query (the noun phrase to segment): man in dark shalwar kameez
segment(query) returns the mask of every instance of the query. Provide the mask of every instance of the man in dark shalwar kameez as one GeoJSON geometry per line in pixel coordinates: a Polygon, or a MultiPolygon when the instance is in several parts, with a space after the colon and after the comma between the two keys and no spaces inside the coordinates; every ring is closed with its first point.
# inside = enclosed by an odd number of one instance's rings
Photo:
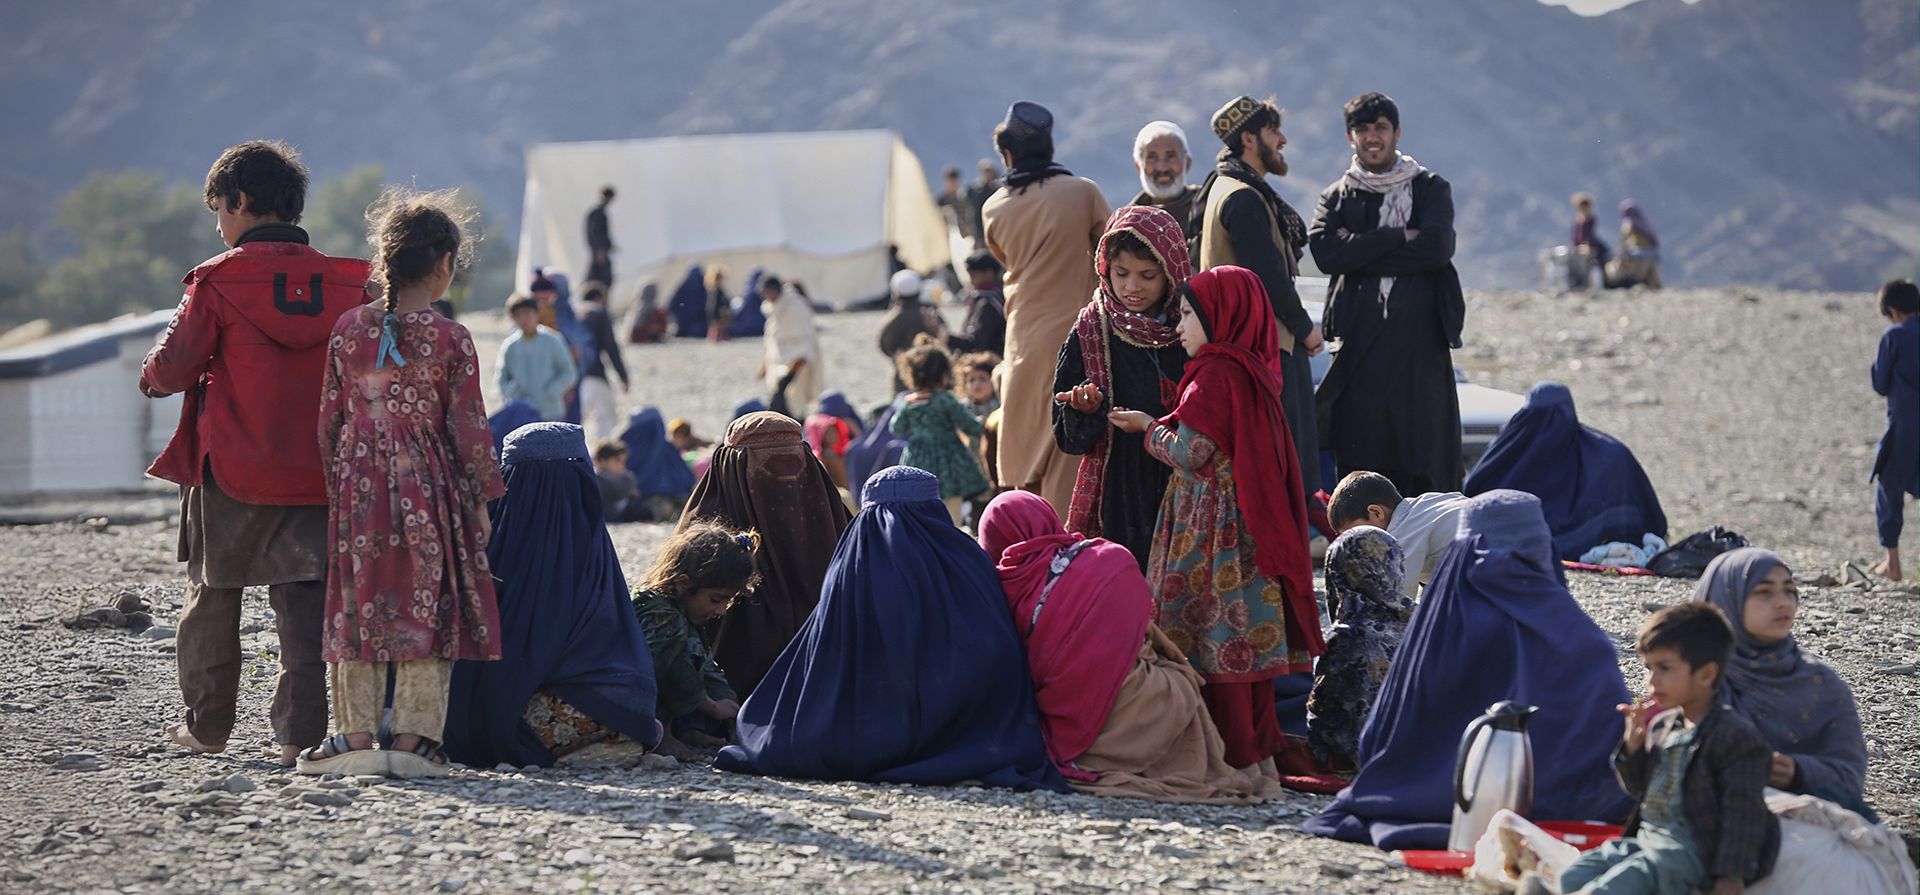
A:
{"type": "Polygon", "coordinates": [[[1260,277],[1276,319],[1282,356],[1282,405],[1297,454],[1304,490],[1310,499],[1319,489],[1319,453],[1310,358],[1323,350],[1322,330],[1303,307],[1294,283],[1306,239],[1305,221],[1264,179],[1269,175],[1282,178],[1289,169],[1282,150],[1288,141],[1280,129],[1282,115],[1274,102],[1243,95],[1228,102],[1211,119],[1212,130],[1225,145],[1194,199],[1191,212],[1192,260],[1197,272],[1229,264],[1245,268],[1260,277]]]}
{"type": "Polygon", "coordinates": [[[1322,192],[1308,236],[1316,265],[1333,280],[1322,324],[1335,358],[1316,396],[1322,443],[1332,451],[1341,477],[1358,469],[1385,474],[1403,495],[1459,490],[1463,476],[1459,406],[1449,349],[1459,347],[1465,309],[1459,278],[1451,260],[1455,245],[1450,184],[1396,148],[1401,134],[1397,106],[1383,94],[1368,92],[1345,105],[1345,125],[1354,156],[1346,174],[1322,192]]]}

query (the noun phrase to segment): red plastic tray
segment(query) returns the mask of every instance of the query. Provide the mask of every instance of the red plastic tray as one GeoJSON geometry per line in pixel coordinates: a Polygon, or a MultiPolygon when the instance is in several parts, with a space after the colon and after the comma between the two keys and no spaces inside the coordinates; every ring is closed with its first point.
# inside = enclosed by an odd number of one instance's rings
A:
{"type": "Polygon", "coordinates": [[[1401,854],[1403,862],[1409,868],[1437,875],[1457,877],[1462,875],[1473,863],[1473,853],[1466,851],[1432,850],[1402,850],[1401,854]]]}
{"type": "Polygon", "coordinates": [[[1620,838],[1624,832],[1623,826],[1586,821],[1544,821],[1535,823],[1542,830],[1583,851],[1593,850],[1608,841],[1620,838]]]}

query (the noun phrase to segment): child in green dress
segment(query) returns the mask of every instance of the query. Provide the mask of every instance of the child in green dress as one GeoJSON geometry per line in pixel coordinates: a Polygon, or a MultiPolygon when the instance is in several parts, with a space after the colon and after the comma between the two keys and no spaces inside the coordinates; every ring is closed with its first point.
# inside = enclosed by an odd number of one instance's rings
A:
{"type": "Polygon", "coordinates": [[[632,599],[653,661],[658,693],[656,717],[669,729],[657,751],[683,760],[698,757],[689,746],[711,747],[725,745],[739,709],[739,699],[714,659],[703,629],[723,615],[741,595],[751,592],[760,578],[755,558],[760,542],[754,531],[736,531],[712,522],[698,522],[684,527],[665,544],[632,599]]]}
{"type": "Polygon", "coordinates": [[[900,376],[910,391],[902,398],[889,426],[892,432],[908,440],[899,464],[929,471],[940,479],[941,497],[956,525],[961,525],[963,500],[983,493],[989,486],[982,468],[958,433],[979,437],[984,431],[983,424],[952,395],[953,360],[943,347],[924,336],[917,338],[915,346],[900,354],[897,360],[900,376]]]}

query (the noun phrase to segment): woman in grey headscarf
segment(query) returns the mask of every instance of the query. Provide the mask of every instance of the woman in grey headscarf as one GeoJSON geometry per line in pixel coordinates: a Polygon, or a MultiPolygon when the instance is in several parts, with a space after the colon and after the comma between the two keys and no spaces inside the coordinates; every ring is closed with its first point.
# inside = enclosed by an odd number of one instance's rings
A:
{"type": "Polygon", "coordinates": [[[1769,784],[1780,789],[1818,796],[1877,820],[1862,798],[1867,758],[1856,702],[1848,686],[1832,668],[1800,650],[1791,632],[1800,600],[1790,570],[1777,554],[1751,546],[1724,553],[1710,561],[1696,588],[1694,599],[1711,602],[1724,612],[1735,630],[1735,647],[1724,675],[1723,700],[1752,721],[1775,750],[1769,784]]]}

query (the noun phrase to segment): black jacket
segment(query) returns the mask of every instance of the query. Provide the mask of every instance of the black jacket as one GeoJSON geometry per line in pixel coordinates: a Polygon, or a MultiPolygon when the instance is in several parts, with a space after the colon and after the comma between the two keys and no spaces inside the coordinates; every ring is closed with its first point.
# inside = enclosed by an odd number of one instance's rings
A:
{"type": "MultiPolygon", "coordinates": [[[[1681,806],[1703,864],[1711,878],[1734,878],[1750,884],[1772,872],[1782,837],[1778,820],[1767,808],[1764,796],[1771,764],[1772,750],[1752,723],[1726,706],[1716,706],[1700,720],[1682,786],[1681,806]]],[[[1624,790],[1643,803],[1662,745],[1683,720],[1679,711],[1670,711],[1656,719],[1648,733],[1646,749],[1628,753],[1623,742],[1615,751],[1612,764],[1624,790]]],[[[1638,831],[1641,819],[1638,804],[1626,830],[1628,837],[1638,831]]]]}

